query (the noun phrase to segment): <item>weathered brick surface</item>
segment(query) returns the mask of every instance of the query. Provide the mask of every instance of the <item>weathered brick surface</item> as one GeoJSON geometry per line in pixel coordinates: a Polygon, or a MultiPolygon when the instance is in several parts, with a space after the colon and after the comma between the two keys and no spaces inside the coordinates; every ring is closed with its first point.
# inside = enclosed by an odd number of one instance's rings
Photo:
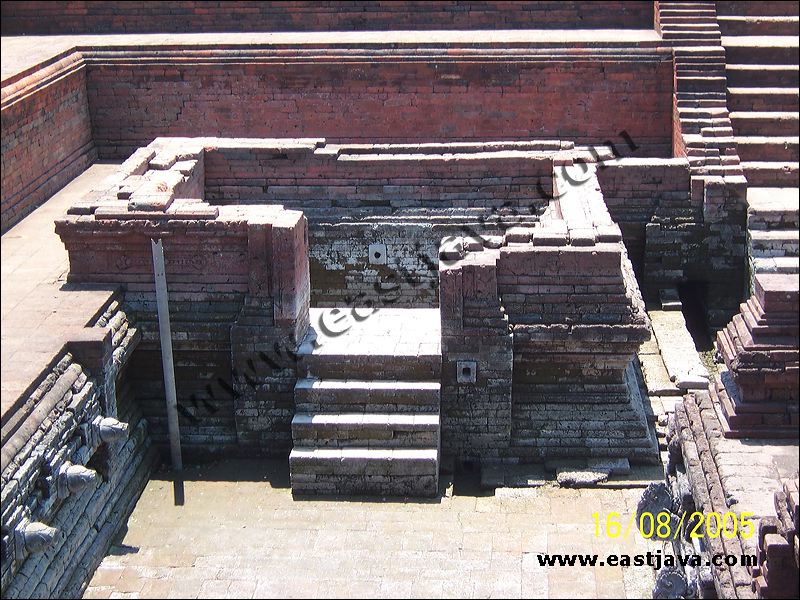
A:
{"type": "MultiPolygon", "coordinates": [[[[746,512],[759,517],[745,501],[737,505],[734,500],[737,494],[717,464],[725,450],[719,422],[712,400],[707,392],[697,390],[687,395],[682,403],[677,404],[671,422],[670,445],[675,447],[677,452],[671,462],[668,479],[676,496],[680,501],[680,508],[672,507],[673,511],[697,511],[707,515],[713,512],[723,514],[730,510],[746,512]]],[[[737,564],[732,566],[720,565],[711,566],[710,571],[700,571],[701,581],[694,585],[704,588],[722,598],[752,598],[751,584],[752,578],[745,565],[737,564]]],[[[743,536],[741,528],[735,536],[704,536],[703,553],[707,556],[726,554],[740,556],[753,552],[756,539],[743,536]]],[[[674,545],[683,550],[681,535],[674,545]]],[[[757,479],[763,486],[765,480],[757,479]]],[[[750,462],[747,456],[743,464],[750,462]]]]}
{"type": "Polygon", "coordinates": [[[798,516],[799,497],[798,492],[798,478],[785,480],[781,489],[775,491],[774,500],[777,517],[762,519],[759,524],[758,539],[758,567],[753,570],[753,588],[760,598],[789,598],[798,590],[798,563],[798,535],[800,535],[800,526],[798,516]]]}
{"type": "Polygon", "coordinates": [[[126,161],[102,189],[70,208],[70,215],[55,225],[70,255],[70,281],[125,284],[127,304],[136,312],[142,333],[142,344],[132,360],[132,383],[142,410],[151,422],[155,442],[167,441],[150,239],[160,238],[164,241],[182,438],[187,453],[254,448],[268,452],[288,451],[295,367],[288,355],[295,348],[307,328],[309,295],[306,220],[300,213],[275,207],[212,207],[202,201],[203,148],[196,143],[179,145],[180,153],[167,144],[139,151],[126,161]],[[154,185],[161,205],[149,205],[154,185]]]}
{"type": "Polygon", "coordinates": [[[672,116],[672,69],[668,54],[654,49],[636,49],[607,53],[590,50],[532,50],[524,57],[513,52],[461,48],[457,50],[434,50],[422,61],[407,51],[314,50],[293,56],[271,50],[250,50],[247,57],[235,55],[199,56],[192,50],[175,51],[181,60],[145,64],[142,59],[155,58],[150,50],[111,51],[92,55],[86,81],[95,142],[102,157],[122,157],[159,136],[190,136],[293,137],[312,135],[335,141],[391,141],[502,140],[528,137],[573,140],[577,143],[601,143],[625,130],[640,148],[641,156],[667,156],[671,154],[672,116]]]}
{"type": "Polygon", "coordinates": [[[78,54],[72,54],[60,63],[24,76],[3,81],[2,118],[2,195],[1,212],[3,233],[89,165],[96,156],[94,147],[86,93],[86,71],[78,54]]]}
{"type": "MultiPolygon", "coordinates": [[[[637,347],[649,336],[644,306],[617,227],[605,208],[593,165],[588,165],[588,175],[577,184],[578,166],[557,172],[554,186],[559,195],[535,227],[509,229],[499,250],[480,249],[441,267],[441,303],[444,365],[442,382],[443,446],[461,458],[528,460],[564,457],[625,457],[643,461],[655,461],[655,447],[645,424],[640,397],[627,388],[625,372],[637,347]],[[477,363],[477,379],[463,382],[454,368],[459,360],[477,363]]],[[[443,246],[443,260],[456,251],[443,246]]]]}
{"type": "Polygon", "coordinates": [[[498,252],[494,251],[471,252],[461,260],[455,261],[443,259],[440,264],[442,337],[442,450],[463,459],[496,460],[506,456],[511,440],[511,383],[513,362],[511,333],[498,296],[497,269],[498,252]],[[464,381],[462,370],[471,366],[474,370],[474,381],[464,381]]]}
{"type": "Polygon", "coordinates": [[[704,282],[707,286],[708,315],[712,323],[724,322],[737,306],[745,284],[746,268],[746,215],[745,182],[742,177],[691,176],[686,162],[676,159],[669,163],[651,160],[624,159],[600,166],[598,177],[612,216],[619,222],[646,298],[650,302],[658,302],[659,292],[685,282],[704,282]]]}
{"type": "Polygon", "coordinates": [[[243,31],[333,31],[366,30],[487,29],[633,28],[648,29],[653,28],[653,3],[644,1],[595,3],[583,1],[562,2],[548,1],[511,3],[446,1],[424,2],[347,2],[335,1],[313,2],[222,2],[170,1],[151,6],[143,6],[125,2],[95,2],[73,1],[49,2],[12,2],[4,2],[2,10],[2,35],[86,33],[207,32],[243,31]]]}
{"type": "Polygon", "coordinates": [[[613,219],[621,228],[626,248],[646,297],[650,294],[653,299],[657,297],[658,289],[681,280],[685,266],[694,260],[694,253],[689,252],[690,244],[682,244],[674,248],[673,252],[666,253],[664,247],[647,237],[661,231],[662,226],[700,231],[703,218],[701,204],[692,200],[689,165],[685,159],[659,160],[624,158],[601,164],[596,172],[606,205],[613,219]],[[662,267],[653,269],[660,262],[662,267]]]}
{"type": "Polygon", "coordinates": [[[715,2],[696,2],[688,6],[682,2],[661,1],[655,3],[656,29],[661,32],[664,42],[673,47],[675,60],[674,119],[674,155],[688,158],[692,176],[692,204],[703,206],[705,226],[699,228],[688,224],[648,224],[648,236],[652,235],[656,246],[654,254],[663,251],[665,262],[647,268],[667,280],[679,277],[682,269],[687,280],[706,282],[708,287],[708,318],[712,325],[721,326],[735,313],[737,303],[741,298],[746,271],[746,232],[744,190],[746,184],[733,132],[727,99],[728,85],[725,66],[727,50],[723,49],[715,2]],[[689,265],[679,266],[682,245],[688,256],[695,252],[712,263],[711,269],[706,260],[691,260],[689,265]]]}
{"type": "Polygon", "coordinates": [[[270,145],[217,139],[207,142],[205,156],[205,185],[207,201],[214,204],[277,204],[303,211],[310,223],[312,299],[315,306],[333,306],[369,302],[381,306],[438,306],[438,246],[443,237],[473,232],[497,233],[514,224],[537,219],[552,195],[552,166],[554,159],[571,151],[572,142],[549,141],[459,144],[430,144],[344,145],[324,144],[322,140],[275,141],[270,145]],[[385,246],[378,261],[369,254],[374,244],[385,246]]]}
{"type": "Polygon", "coordinates": [[[3,547],[2,588],[4,597],[77,597],[107,549],[114,534],[125,521],[146,481],[154,461],[147,434],[147,425],[133,399],[126,372],[130,357],[141,336],[118,298],[113,296],[93,326],[82,330],[77,328],[75,334],[54,359],[53,365],[40,374],[30,391],[28,401],[18,403],[19,409],[4,415],[3,429],[2,502],[3,547]],[[25,550],[18,540],[27,522],[44,523],[58,530],[53,542],[39,552],[25,550]],[[61,470],[71,465],[85,466],[97,475],[82,489],[66,487],[61,470]],[[119,441],[105,440],[96,420],[112,415],[128,425],[128,433],[119,441]]]}

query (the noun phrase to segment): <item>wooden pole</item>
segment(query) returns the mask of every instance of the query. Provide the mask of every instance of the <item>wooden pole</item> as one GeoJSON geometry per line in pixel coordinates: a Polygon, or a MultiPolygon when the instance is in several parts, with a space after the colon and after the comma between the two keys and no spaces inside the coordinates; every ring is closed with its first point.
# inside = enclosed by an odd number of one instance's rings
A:
{"type": "Polygon", "coordinates": [[[182,460],[174,370],[167,288],[163,247],[160,239],[151,241],[153,258],[158,316],[166,399],[166,406],[172,464],[173,470],[177,473],[182,472],[182,460]]]}

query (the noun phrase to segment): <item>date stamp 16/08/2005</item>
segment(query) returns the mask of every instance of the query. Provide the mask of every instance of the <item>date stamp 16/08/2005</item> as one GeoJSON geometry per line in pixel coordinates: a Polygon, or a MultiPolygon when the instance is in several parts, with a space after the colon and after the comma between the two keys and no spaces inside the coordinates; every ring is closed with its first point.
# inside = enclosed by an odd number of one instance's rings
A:
{"type": "Polygon", "coordinates": [[[743,538],[751,538],[755,532],[752,512],[735,513],[731,512],[722,513],[712,512],[706,514],[699,512],[683,513],[679,516],[666,511],[655,513],[643,512],[637,517],[634,513],[627,521],[617,512],[609,512],[603,520],[598,512],[592,513],[595,529],[595,537],[605,536],[614,539],[620,538],[627,539],[635,526],[641,536],[647,539],[670,540],[678,539],[683,530],[687,538],[719,538],[732,539],[739,535],[743,538]]]}

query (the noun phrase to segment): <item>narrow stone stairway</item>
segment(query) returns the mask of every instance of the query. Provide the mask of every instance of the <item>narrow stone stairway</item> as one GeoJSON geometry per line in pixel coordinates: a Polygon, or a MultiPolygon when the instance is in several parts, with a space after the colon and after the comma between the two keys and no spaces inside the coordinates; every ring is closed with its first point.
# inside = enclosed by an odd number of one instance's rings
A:
{"type": "Polygon", "coordinates": [[[735,148],[732,129],[727,108],[727,99],[724,50],[720,44],[721,36],[714,2],[662,2],[657,3],[657,27],[666,43],[674,48],[675,62],[676,107],[678,112],[683,148],[693,172],[705,175],[741,175],[741,170],[735,148]]]}
{"type": "Polygon", "coordinates": [[[799,110],[798,95],[798,4],[794,2],[717,2],[718,19],[726,55],[726,72],[728,83],[728,103],[735,139],[745,176],[752,187],[798,187],[799,110]]]}
{"type": "Polygon", "coordinates": [[[800,27],[797,2],[717,2],[718,20],[726,53],[726,69],[730,115],[742,167],[748,182],[748,237],[751,276],[756,273],[798,273],[798,197],[800,121],[800,103],[798,99],[798,34],[800,27]]]}
{"type": "Polygon", "coordinates": [[[376,311],[343,309],[311,309],[311,332],[299,350],[300,377],[295,388],[296,413],[292,421],[293,449],[290,455],[290,478],[293,492],[308,494],[337,494],[409,496],[435,496],[438,491],[440,436],[440,381],[441,363],[439,310],[433,309],[380,309],[376,311]]]}

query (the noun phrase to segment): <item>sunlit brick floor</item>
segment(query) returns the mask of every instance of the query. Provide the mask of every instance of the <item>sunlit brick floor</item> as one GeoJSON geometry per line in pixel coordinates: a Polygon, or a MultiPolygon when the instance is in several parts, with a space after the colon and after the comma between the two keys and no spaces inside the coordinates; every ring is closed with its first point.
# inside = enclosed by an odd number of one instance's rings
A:
{"type": "Polygon", "coordinates": [[[650,597],[655,573],[650,567],[540,567],[537,553],[644,553],[661,547],[632,533],[628,540],[595,539],[592,512],[632,515],[642,489],[616,490],[608,489],[572,490],[549,487],[519,491],[501,490],[497,496],[482,494],[472,480],[457,479],[453,496],[427,501],[293,500],[283,461],[226,461],[186,472],[185,505],[174,507],[172,482],[155,476],[149,483],[124,532],[97,571],[86,592],[85,598],[164,597],[549,597],[553,598],[650,597]]]}

